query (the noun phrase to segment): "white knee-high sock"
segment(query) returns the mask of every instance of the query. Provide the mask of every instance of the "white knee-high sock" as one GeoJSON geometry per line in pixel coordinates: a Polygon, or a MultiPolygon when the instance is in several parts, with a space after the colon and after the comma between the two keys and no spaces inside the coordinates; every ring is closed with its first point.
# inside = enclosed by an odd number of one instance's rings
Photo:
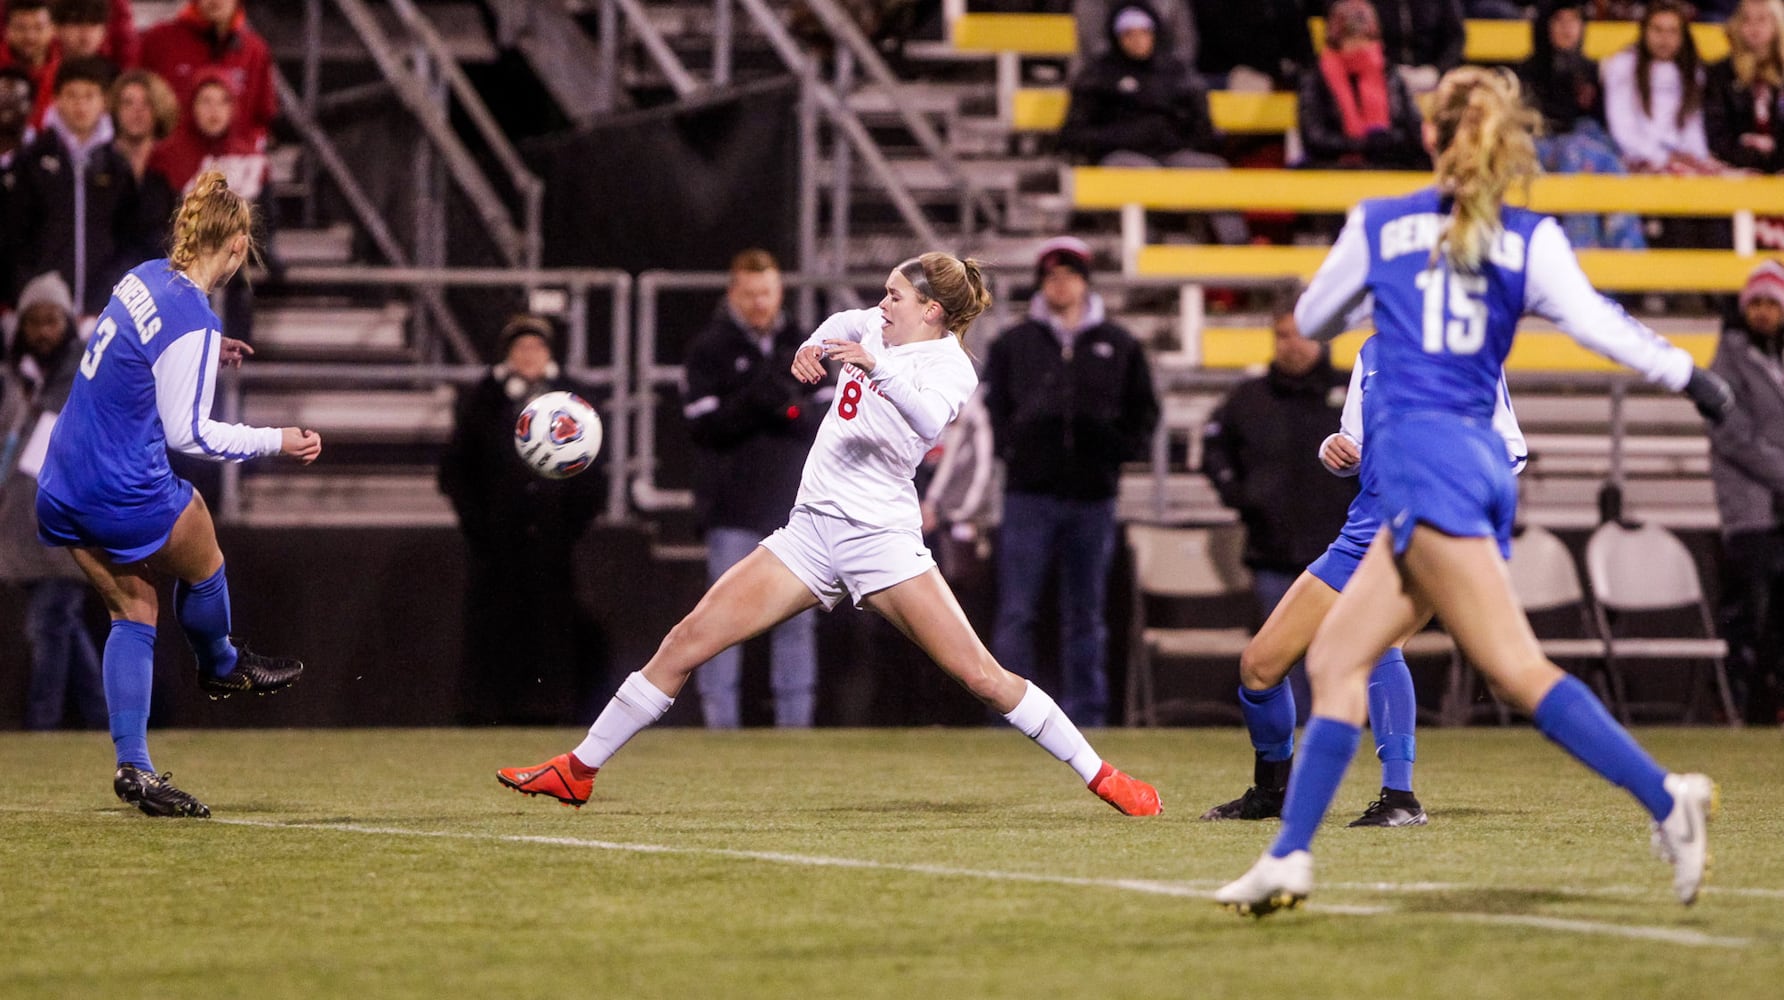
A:
{"type": "Polygon", "coordinates": [[[1087,783],[1095,777],[1103,761],[1050,696],[1030,681],[1022,698],[1012,710],[1004,715],[1006,720],[1058,759],[1066,763],[1087,783]]]}
{"type": "Polygon", "coordinates": [[[655,687],[637,671],[627,677],[589,730],[587,735],[572,753],[586,767],[599,768],[632,737],[661,718],[673,704],[673,699],[655,687]]]}

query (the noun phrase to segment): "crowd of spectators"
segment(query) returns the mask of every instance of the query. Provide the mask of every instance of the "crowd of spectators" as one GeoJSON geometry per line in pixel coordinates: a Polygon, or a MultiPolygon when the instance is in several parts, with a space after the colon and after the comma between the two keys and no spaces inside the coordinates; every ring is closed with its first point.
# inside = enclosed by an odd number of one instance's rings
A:
{"type": "MultiPolygon", "coordinates": [[[[12,313],[17,291],[41,274],[55,273],[70,289],[83,332],[92,323],[115,281],[132,265],[161,254],[173,209],[187,185],[206,169],[222,169],[234,189],[259,200],[266,187],[268,129],[277,110],[269,48],[248,23],[243,0],[191,0],[138,37],[130,0],[0,0],[0,234],[0,317],[12,313]]],[[[243,304],[231,333],[240,338],[248,328],[243,304]]]]}

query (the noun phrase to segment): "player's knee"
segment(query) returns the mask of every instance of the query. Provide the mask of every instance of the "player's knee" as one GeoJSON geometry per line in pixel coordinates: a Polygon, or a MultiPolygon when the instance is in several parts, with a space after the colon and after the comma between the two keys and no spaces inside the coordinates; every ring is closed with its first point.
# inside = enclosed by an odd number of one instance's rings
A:
{"type": "Polygon", "coordinates": [[[1241,653],[1239,666],[1241,683],[1247,688],[1253,690],[1261,690],[1272,687],[1281,681],[1286,672],[1270,657],[1248,645],[1241,653]]]}

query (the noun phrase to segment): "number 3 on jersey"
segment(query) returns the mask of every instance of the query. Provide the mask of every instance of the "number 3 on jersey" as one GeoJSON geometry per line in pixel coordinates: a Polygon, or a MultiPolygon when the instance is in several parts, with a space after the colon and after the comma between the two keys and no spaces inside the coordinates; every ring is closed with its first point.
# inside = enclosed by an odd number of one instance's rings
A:
{"type": "Polygon", "coordinates": [[[80,370],[83,376],[90,380],[95,377],[99,365],[106,350],[117,332],[116,322],[110,317],[105,317],[92,334],[88,348],[80,363],[80,370]]]}
{"type": "Polygon", "coordinates": [[[1423,292],[1423,350],[1435,354],[1447,352],[1458,355],[1470,355],[1481,351],[1486,339],[1487,308],[1484,298],[1487,288],[1486,276],[1453,273],[1446,266],[1419,272],[1414,282],[1423,292]]]}
{"type": "Polygon", "coordinates": [[[840,393],[837,408],[838,415],[845,420],[853,420],[859,412],[859,404],[863,396],[863,392],[859,381],[851,378],[843,387],[840,393]]]}

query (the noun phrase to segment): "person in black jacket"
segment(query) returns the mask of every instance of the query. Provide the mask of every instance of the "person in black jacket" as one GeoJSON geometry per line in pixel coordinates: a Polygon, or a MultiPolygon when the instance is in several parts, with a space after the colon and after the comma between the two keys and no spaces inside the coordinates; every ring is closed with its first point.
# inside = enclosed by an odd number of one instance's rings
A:
{"type": "MultiPolygon", "coordinates": [[[[804,463],[834,389],[834,376],[813,386],[799,382],[791,373],[794,355],[807,338],[783,313],[783,288],[776,258],[763,249],[746,249],[733,258],[727,292],[708,325],[689,345],[684,360],[686,387],[684,415],[700,453],[695,482],[696,501],[708,549],[709,582],[715,581],[785,522],[796,499],[804,463]]],[[[777,727],[808,727],[813,724],[816,701],[816,612],[808,609],[772,630],[770,679],[777,727]]],[[[737,728],[741,723],[740,699],[741,647],[728,648],[694,673],[707,728],[737,728]]]]}
{"type": "Polygon", "coordinates": [[[1244,562],[1252,571],[1261,615],[1266,617],[1302,570],[1323,552],[1345,522],[1348,508],[1357,491],[1355,481],[1331,475],[1318,461],[1319,448],[1340,420],[1349,374],[1333,368],[1326,345],[1299,336],[1291,305],[1283,304],[1274,314],[1274,357],[1266,374],[1239,384],[1213,414],[1204,429],[1203,469],[1226,506],[1236,511],[1247,530],[1244,562]]]}
{"type": "Polygon", "coordinates": [[[139,206],[133,170],[112,145],[113,128],[106,110],[106,90],[112,74],[105,60],[93,57],[64,61],[56,73],[54,114],[38,137],[19,154],[18,183],[15,189],[12,232],[19,239],[14,272],[19,285],[47,270],[59,273],[72,289],[78,314],[95,318],[109,300],[113,285],[134,262],[127,257],[138,245],[139,206]]]}
{"type": "Polygon", "coordinates": [[[1311,12],[1323,12],[1323,4],[1306,0],[1248,0],[1242,3],[1201,0],[1195,6],[1195,25],[1203,43],[1198,50],[1196,67],[1211,87],[1240,89],[1233,72],[1244,67],[1268,78],[1274,90],[1295,90],[1301,71],[1315,61],[1308,21],[1311,12]]]}
{"type": "Polygon", "coordinates": [[[1337,0],[1327,18],[1326,46],[1314,64],[1304,71],[1298,94],[1298,126],[1304,150],[1303,167],[1384,169],[1429,169],[1431,163],[1422,143],[1420,114],[1397,67],[1382,43],[1380,22],[1367,0],[1337,0]]]}
{"type": "MultiPolygon", "coordinates": [[[[1212,121],[1207,92],[1192,69],[1172,55],[1160,16],[1146,0],[1131,0],[1115,5],[1106,24],[1111,47],[1106,52],[1086,62],[1071,81],[1069,110],[1056,139],[1061,150],[1104,167],[1180,167],[1220,170],[1228,165],[1216,152],[1223,142],[1212,121]]],[[[1236,246],[1250,241],[1244,218],[1234,213],[1219,213],[1210,218],[1218,242],[1236,246]]]]}
{"type": "Polygon", "coordinates": [[[1371,0],[1380,22],[1382,43],[1390,64],[1398,67],[1410,91],[1419,94],[1434,90],[1441,75],[1463,63],[1466,38],[1466,29],[1461,0],[1371,0]]]}
{"type": "Polygon", "coordinates": [[[591,681],[579,660],[584,616],[574,601],[574,547],[595,517],[602,481],[589,473],[563,480],[542,479],[524,464],[514,446],[514,425],[526,403],[549,390],[586,391],[562,373],[552,357],[553,328],[544,317],[520,314],[506,323],[498,341],[502,359],[481,381],[462,390],[456,407],[454,431],[438,470],[438,485],[454,506],[467,547],[467,610],[465,618],[470,699],[463,720],[483,724],[547,724],[560,722],[568,710],[581,711],[580,696],[591,681]],[[562,694],[567,688],[579,693],[574,706],[562,694]]]}
{"type": "Polygon", "coordinates": [[[1034,630],[1050,572],[1058,582],[1060,609],[1061,708],[1079,726],[1104,726],[1107,713],[1105,598],[1116,537],[1116,497],[1121,463],[1143,457],[1160,413],[1144,347],[1125,329],[1107,318],[1102,298],[1089,289],[1092,252],[1081,240],[1063,236],[1044,243],[1035,266],[1039,292],[1031,301],[1027,320],[1002,333],[991,345],[983,379],[996,450],[1006,467],[1006,486],[998,547],[998,599],[992,646],[997,661],[1026,678],[1036,677],[1034,630]]]}
{"type": "Polygon", "coordinates": [[[1774,175],[1784,168],[1784,22],[1784,9],[1769,0],[1745,0],[1726,25],[1731,50],[1728,57],[1707,69],[1704,98],[1704,122],[1709,151],[1719,160],[1731,166],[1774,175]]]}

